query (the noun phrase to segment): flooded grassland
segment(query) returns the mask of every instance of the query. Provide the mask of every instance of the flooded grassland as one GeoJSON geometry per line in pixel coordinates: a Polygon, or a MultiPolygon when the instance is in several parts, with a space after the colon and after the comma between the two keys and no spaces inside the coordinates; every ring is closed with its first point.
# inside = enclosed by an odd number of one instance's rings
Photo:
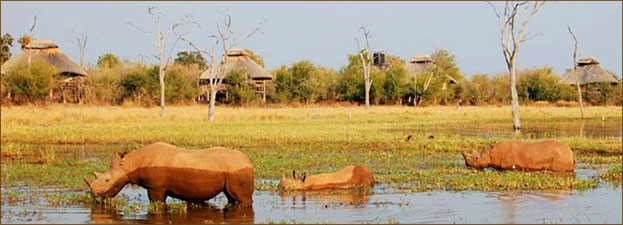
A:
{"type": "Polygon", "coordinates": [[[117,222],[134,223],[174,222],[193,223],[245,222],[264,223],[496,223],[621,223],[622,111],[620,107],[590,107],[586,109],[587,120],[577,119],[577,108],[522,107],[522,133],[510,133],[510,109],[506,107],[435,107],[416,108],[404,107],[374,107],[370,110],[352,107],[316,108],[219,108],[215,122],[207,121],[207,108],[199,106],[169,108],[170,115],[164,118],[158,116],[158,109],[111,107],[14,107],[1,109],[2,195],[2,222],[17,223],[113,223],[117,222]],[[220,196],[210,201],[210,206],[192,206],[170,198],[166,210],[156,210],[148,204],[145,189],[127,186],[117,198],[106,200],[92,199],[81,179],[93,170],[105,171],[113,153],[133,149],[156,141],[162,141],[188,148],[203,148],[223,146],[240,150],[249,156],[254,166],[257,180],[253,206],[244,208],[223,208],[226,198],[220,196]],[[460,151],[479,149],[499,141],[514,139],[532,141],[554,139],[570,145],[574,152],[577,164],[575,173],[478,171],[466,169],[460,151]],[[308,174],[336,171],[349,164],[362,164],[375,173],[375,189],[350,192],[309,193],[280,193],[275,184],[282,173],[295,169],[308,174]]]}

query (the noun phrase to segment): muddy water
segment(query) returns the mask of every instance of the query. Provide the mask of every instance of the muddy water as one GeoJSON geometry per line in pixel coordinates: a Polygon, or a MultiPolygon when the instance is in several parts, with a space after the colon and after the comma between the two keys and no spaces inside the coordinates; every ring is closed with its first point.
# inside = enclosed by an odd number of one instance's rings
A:
{"type": "MultiPolygon", "coordinates": [[[[621,223],[622,202],[621,195],[622,191],[621,187],[603,187],[583,192],[555,193],[521,192],[432,192],[409,194],[397,194],[378,187],[372,195],[349,194],[303,193],[282,195],[276,192],[255,192],[253,206],[223,209],[226,199],[221,195],[209,201],[210,205],[199,208],[189,208],[187,213],[181,214],[152,215],[143,210],[136,214],[107,212],[100,208],[69,207],[65,208],[42,205],[2,205],[2,223],[183,223],[258,223],[281,222],[314,223],[617,223],[621,223]]],[[[127,186],[121,193],[129,198],[129,203],[137,202],[147,204],[148,200],[144,189],[127,186]]],[[[179,200],[169,199],[168,202],[175,202],[179,200]]],[[[12,188],[3,188],[6,192],[12,188]]]]}

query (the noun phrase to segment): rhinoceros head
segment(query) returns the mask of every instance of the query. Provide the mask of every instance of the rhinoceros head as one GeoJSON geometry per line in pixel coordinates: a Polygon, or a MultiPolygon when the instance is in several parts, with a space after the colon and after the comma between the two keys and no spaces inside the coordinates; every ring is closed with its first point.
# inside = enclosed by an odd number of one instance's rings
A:
{"type": "Polygon", "coordinates": [[[280,188],[285,189],[298,189],[302,187],[303,186],[306,179],[306,175],[304,172],[302,176],[298,176],[295,171],[294,169],[291,178],[286,178],[285,174],[282,173],[282,177],[279,184],[280,188]]]}
{"type": "Polygon", "coordinates": [[[486,147],[488,148],[484,148],[481,152],[478,152],[474,150],[472,152],[468,152],[466,151],[462,152],[462,155],[465,161],[466,167],[472,167],[477,169],[481,169],[488,168],[491,160],[490,158],[489,151],[490,153],[490,148],[486,147]]]}
{"type": "Polygon", "coordinates": [[[116,155],[112,160],[109,170],[103,173],[98,172],[94,171],[92,172],[95,177],[95,181],[90,181],[88,178],[84,177],[83,178],[86,184],[87,184],[94,196],[111,197],[115,197],[128,182],[129,184],[129,179],[124,171],[121,167],[124,165],[125,157],[125,153],[121,153],[116,155]]]}

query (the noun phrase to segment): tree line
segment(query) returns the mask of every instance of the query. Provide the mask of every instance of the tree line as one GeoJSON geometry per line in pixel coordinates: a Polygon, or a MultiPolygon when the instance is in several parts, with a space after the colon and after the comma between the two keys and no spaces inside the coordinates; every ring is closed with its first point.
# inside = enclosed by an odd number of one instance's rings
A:
{"type": "MultiPolygon", "coordinates": [[[[466,78],[457,65],[455,57],[448,50],[438,49],[429,56],[437,63],[435,67],[422,71],[416,76],[408,71],[405,61],[397,56],[386,55],[386,67],[371,66],[370,103],[374,105],[413,105],[413,97],[417,96],[420,105],[503,105],[510,103],[509,76],[505,73],[491,74],[473,74],[470,78],[466,78]]],[[[348,56],[348,63],[338,70],[315,64],[308,60],[303,60],[271,70],[273,81],[268,83],[266,89],[266,104],[304,104],[346,102],[357,104],[365,104],[365,80],[361,79],[362,69],[360,56],[355,53],[348,56]]],[[[101,105],[126,105],[155,106],[160,104],[159,66],[123,60],[112,54],[106,54],[99,57],[96,65],[88,65],[85,69],[88,74],[87,83],[91,96],[87,103],[101,105]]],[[[61,81],[65,78],[57,74],[55,68],[44,62],[34,60],[29,68],[25,65],[17,65],[3,77],[0,92],[4,104],[46,103],[51,101],[49,97],[50,89],[60,93],[61,81]]],[[[578,94],[573,85],[559,83],[560,76],[554,72],[552,67],[518,69],[517,91],[519,100],[524,104],[543,102],[560,105],[574,105],[578,94]]],[[[192,51],[180,51],[167,70],[164,80],[167,85],[164,95],[166,101],[175,104],[200,104],[198,96],[203,94],[197,78],[206,66],[199,53],[192,51]]],[[[225,77],[229,99],[218,103],[237,106],[261,104],[261,96],[255,93],[252,87],[247,81],[244,70],[231,70],[225,77]]],[[[598,84],[601,91],[597,98],[583,91],[583,100],[592,105],[620,105],[623,101],[620,83],[615,86],[608,84],[598,84]]],[[[263,58],[247,49],[255,63],[263,65],[263,58]]]]}

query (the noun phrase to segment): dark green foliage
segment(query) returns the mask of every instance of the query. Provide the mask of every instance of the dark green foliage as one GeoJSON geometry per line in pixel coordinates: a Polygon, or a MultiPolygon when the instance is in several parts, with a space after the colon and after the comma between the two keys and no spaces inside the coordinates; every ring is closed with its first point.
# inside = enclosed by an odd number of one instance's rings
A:
{"type": "Polygon", "coordinates": [[[518,95],[521,100],[528,101],[547,101],[554,102],[562,99],[561,92],[563,84],[558,84],[559,78],[553,71],[553,67],[545,67],[543,68],[526,69],[518,72],[518,80],[517,85],[518,95]]]}
{"type": "Polygon", "coordinates": [[[224,81],[227,85],[227,89],[229,97],[229,102],[238,105],[243,105],[243,104],[259,100],[260,95],[257,95],[253,89],[247,81],[246,72],[247,71],[236,69],[229,71],[224,81]]]}
{"type": "Polygon", "coordinates": [[[56,67],[49,65],[45,61],[36,59],[31,62],[30,66],[26,63],[21,63],[14,66],[11,69],[2,80],[7,92],[15,95],[17,97],[23,96],[25,99],[20,100],[33,101],[44,100],[52,90],[58,87],[61,78],[57,73],[56,67]]]}
{"type": "Polygon", "coordinates": [[[6,33],[1,37],[0,44],[0,65],[9,60],[11,56],[10,48],[14,45],[13,44],[14,39],[10,33],[6,33]]]}
{"type": "Polygon", "coordinates": [[[463,98],[468,104],[475,105],[479,105],[490,101],[492,97],[491,82],[486,74],[474,74],[471,79],[466,85],[465,90],[463,93],[463,98]]]}
{"type": "MultiPolygon", "coordinates": [[[[159,80],[158,79],[159,70],[157,66],[154,66],[149,68],[133,70],[122,77],[119,83],[122,89],[120,98],[125,100],[130,99],[137,101],[150,103],[157,102],[160,92],[159,80]]],[[[165,100],[168,102],[180,102],[186,100],[192,100],[198,93],[198,88],[196,83],[183,73],[183,71],[179,68],[174,67],[168,69],[165,76],[165,100]]]]}
{"type": "Polygon", "coordinates": [[[316,67],[309,61],[304,60],[295,63],[289,68],[282,66],[274,72],[275,76],[276,98],[282,101],[293,102],[293,101],[309,103],[313,102],[319,90],[318,91],[317,71],[316,67]]]}
{"type": "Polygon", "coordinates": [[[103,55],[98,57],[97,65],[101,68],[114,68],[120,65],[121,65],[121,61],[118,58],[118,57],[113,54],[109,53],[103,55]]]}
{"type": "Polygon", "coordinates": [[[195,51],[181,51],[177,53],[177,58],[173,61],[181,65],[196,65],[201,69],[202,69],[206,68],[206,64],[205,60],[200,53],[201,52],[195,51]]]}

